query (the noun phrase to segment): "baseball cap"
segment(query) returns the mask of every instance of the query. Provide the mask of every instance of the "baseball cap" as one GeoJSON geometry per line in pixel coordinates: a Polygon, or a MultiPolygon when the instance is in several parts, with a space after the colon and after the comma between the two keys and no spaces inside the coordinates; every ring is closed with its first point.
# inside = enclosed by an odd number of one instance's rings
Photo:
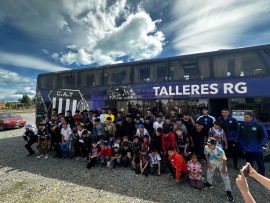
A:
{"type": "Polygon", "coordinates": [[[216,145],[217,142],[215,138],[211,137],[209,137],[206,142],[206,144],[212,145],[216,145]]]}
{"type": "Polygon", "coordinates": [[[25,127],[26,129],[31,128],[32,128],[32,125],[30,124],[26,124],[25,127]]]}
{"type": "Polygon", "coordinates": [[[141,124],[137,127],[140,128],[144,128],[144,126],[145,125],[141,124]]]}
{"type": "Polygon", "coordinates": [[[114,144],[113,148],[120,148],[119,144],[115,143],[117,144],[114,144]]]}

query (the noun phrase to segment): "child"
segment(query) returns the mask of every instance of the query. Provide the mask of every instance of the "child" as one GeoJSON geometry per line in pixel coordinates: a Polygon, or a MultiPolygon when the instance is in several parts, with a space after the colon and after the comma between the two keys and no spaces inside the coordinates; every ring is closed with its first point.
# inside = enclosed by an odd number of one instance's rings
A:
{"type": "Polygon", "coordinates": [[[186,162],[182,156],[175,151],[173,147],[169,147],[168,150],[168,160],[171,162],[168,165],[170,171],[173,176],[173,177],[177,183],[180,182],[180,178],[185,176],[188,172],[188,170],[186,162]]]}
{"type": "Polygon", "coordinates": [[[198,161],[197,156],[195,153],[193,153],[190,155],[190,159],[187,164],[188,166],[189,175],[190,183],[191,187],[201,190],[203,186],[201,179],[201,175],[202,171],[201,165],[198,161]]]}
{"type": "Polygon", "coordinates": [[[129,145],[130,144],[126,141],[124,142],[123,143],[121,153],[122,153],[122,157],[121,157],[123,165],[125,166],[123,167],[127,167],[131,164],[133,157],[134,154],[133,151],[129,145]]]}
{"type": "Polygon", "coordinates": [[[163,133],[164,133],[162,136],[162,149],[164,153],[164,154],[166,157],[167,153],[168,148],[173,147],[171,148],[176,149],[176,142],[175,137],[173,133],[171,133],[170,129],[166,127],[166,128],[163,129],[163,133]]]}
{"type": "Polygon", "coordinates": [[[160,176],[162,171],[163,172],[164,172],[166,168],[166,164],[164,162],[162,165],[161,160],[161,158],[159,154],[157,153],[157,149],[153,148],[151,150],[150,156],[149,154],[150,158],[150,172],[152,175],[156,175],[160,176]]]}
{"type": "Polygon", "coordinates": [[[119,166],[121,166],[121,152],[119,144],[115,143],[113,147],[112,155],[111,158],[110,169],[113,168],[113,169],[116,168],[117,164],[119,166]]]}
{"type": "Polygon", "coordinates": [[[227,173],[226,162],[227,159],[224,152],[220,147],[216,146],[217,142],[215,138],[210,137],[209,139],[208,137],[206,144],[207,144],[204,149],[204,152],[207,163],[208,170],[207,171],[207,182],[203,185],[208,188],[213,188],[212,184],[213,180],[214,172],[217,167],[220,172],[224,182],[225,188],[227,192],[227,200],[231,201],[233,203],[234,199],[231,193],[231,189],[229,177],[227,173]]]}
{"type": "Polygon", "coordinates": [[[188,154],[187,152],[189,143],[189,139],[188,138],[184,132],[183,128],[179,127],[175,129],[176,139],[176,144],[177,142],[176,149],[177,147],[177,152],[182,155],[185,159],[186,161],[187,159],[188,154]]]}
{"type": "Polygon", "coordinates": [[[106,141],[103,145],[102,149],[99,154],[101,162],[101,167],[103,167],[107,165],[108,168],[110,166],[110,162],[112,154],[112,152],[111,148],[108,147],[108,143],[106,141]]]}
{"type": "Polygon", "coordinates": [[[135,174],[136,172],[136,174],[140,174],[140,173],[145,175],[147,177],[149,173],[149,164],[150,158],[148,152],[147,154],[147,149],[146,147],[142,147],[141,150],[140,157],[139,155],[140,163],[140,164],[136,166],[135,174]]]}
{"type": "Polygon", "coordinates": [[[108,143],[108,145],[111,149],[113,147],[116,140],[115,139],[113,135],[110,135],[109,138],[108,143]]]}
{"type": "Polygon", "coordinates": [[[217,146],[221,148],[222,150],[223,148],[223,144],[225,148],[223,149],[227,150],[228,149],[228,145],[226,136],[224,131],[220,126],[220,122],[216,121],[215,122],[213,127],[209,129],[208,133],[208,137],[213,137],[215,138],[217,142],[217,146]]]}
{"type": "Polygon", "coordinates": [[[122,147],[121,137],[117,137],[115,141],[115,144],[119,144],[119,149],[123,148],[122,147]]]}
{"type": "Polygon", "coordinates": [[[97,162],[99,155],[99,149],[97,145],[97,141],[95,140],[93,140],[92,143],[92,148],[90,150],[89,157],[89,161],[87,165],[88,170],[89,169],[97,164],[97,162]]]}
{"type": "Polygon", "coordinates": [[[141,147],[140,138],[137,136],[135,136],[132,144],[132,149],[134,153],[132,161],[132,169],[134,170],[136,169],[136,165],[139,164],[139,158],[141,147]]]}
{"type": "Polygon", "coordinates": [[[98,143],[97,143],[99,148],[102,149],[105,143],[107,143],[107,140],[106,142],[104,136],[100,136],[100,139],[98,143]]]}
{"type": "Polygon", "coordinates": [[[151,143],[150,145],[148,137],[146,134],[143,138],[142,147],[146,147],[147,148],[147,152],[150,153],[151,147],[151,143]]]}

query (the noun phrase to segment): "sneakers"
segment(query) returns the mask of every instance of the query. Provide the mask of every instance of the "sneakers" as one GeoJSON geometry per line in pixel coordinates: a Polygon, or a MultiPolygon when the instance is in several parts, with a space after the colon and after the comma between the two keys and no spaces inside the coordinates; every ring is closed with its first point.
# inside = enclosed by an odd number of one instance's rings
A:
{"type": "Polygon", "coordinates": [[[46,154],[44,158],[47,159],[49,158],[48,154],[46,154]]]}
{"type": "Polygon", "coordinates": [[[207,182],[205,183],[204,184],[204,188],[213,188],[213,184],[212,186],[211,184],[207,182]]]}
{"type": "Polygon", "coordinates": [[[37,159],[44,158],[46,156],[42,154],[36,157],[37,159]]]}
{"type": "Polygon", "coordinates": [[[227,200],[231,201],[229,202],[234,202],[234,199],[231,193],[231,191],[227,191],[227,200]]]}
{"type": "Polygon", "coordinates": [[[85,158],[84,156],[83,161],[83,162],[87,162],[88,161],[86,156],[85,158]]]}

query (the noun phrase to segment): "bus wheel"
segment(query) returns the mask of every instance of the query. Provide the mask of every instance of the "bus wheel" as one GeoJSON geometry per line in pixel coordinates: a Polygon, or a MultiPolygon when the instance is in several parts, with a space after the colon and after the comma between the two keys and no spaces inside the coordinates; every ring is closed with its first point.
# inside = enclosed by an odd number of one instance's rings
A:
{"type": "Polygon", "coordinates": [[[267,142],[263,148],[263,154],[264,160],[270,160],[270,141],[268,138],[267,142]]]}

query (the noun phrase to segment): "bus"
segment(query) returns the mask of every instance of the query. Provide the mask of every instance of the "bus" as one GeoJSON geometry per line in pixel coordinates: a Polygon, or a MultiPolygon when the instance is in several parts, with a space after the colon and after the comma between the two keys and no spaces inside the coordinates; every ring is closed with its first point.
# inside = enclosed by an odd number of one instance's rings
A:
{"type": "MultiPolygon", "coordinates": [[[[210,114],[216,118],[220,116],[221,109],[228,108],[233,116],[239,121],[243,121],[243,114],[248,111],[253,113],[260,123],[264,125],[268,133],[270,133],[270,44],[264,45],[194,54],[117,64],[55,72],[40,74],[37,79],[36,116],[36,122],[41,121],[45,116],[50,115],[53,108],[57,108],[59,113],[64,113],[70,109],[74,115],[75,110],[95,110],[99,111],[104,107],[109,107],[124,114],[128,112],[132,113],[139,109],[144,115],[149,108],[155,114],[159,111],[163,111],[166,115],[173,107],[180,114],[188,110],[193,116],[200,115],[202,107],[208,107],[210,114]]],[[[269,141],[264,148],[264,156],[270,158],[269,141]]]]}

